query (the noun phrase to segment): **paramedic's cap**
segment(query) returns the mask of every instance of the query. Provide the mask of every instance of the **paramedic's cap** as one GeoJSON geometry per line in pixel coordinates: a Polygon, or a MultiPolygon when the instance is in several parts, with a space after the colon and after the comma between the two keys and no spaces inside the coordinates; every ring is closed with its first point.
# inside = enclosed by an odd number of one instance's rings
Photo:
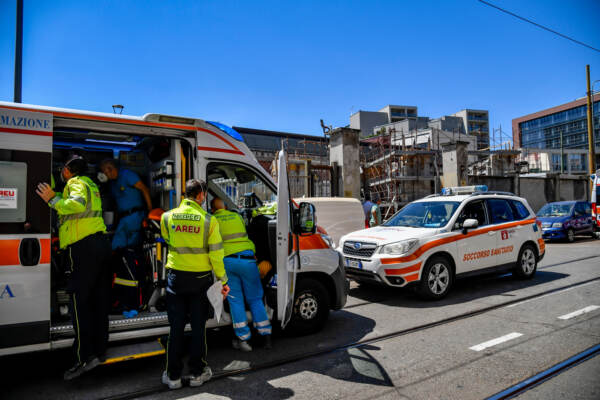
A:
{"type": "Polygon", "coordinates": [[[185,195],[188,198],[196,198],[197,195],[201,192],[205,193],[207,190],[207,186],[205,182],[201,180],[195,179],[191,179],[186,182],[185,195]]]}
{"type": "Polygon", "coordinates": [[[78,175],[84,172],[87,168],[87,163],[84,158],[78,155],[72,155],[67,161],[64,165],[64,166],[68,168],[70,172],[74,175],[78,175]]]}

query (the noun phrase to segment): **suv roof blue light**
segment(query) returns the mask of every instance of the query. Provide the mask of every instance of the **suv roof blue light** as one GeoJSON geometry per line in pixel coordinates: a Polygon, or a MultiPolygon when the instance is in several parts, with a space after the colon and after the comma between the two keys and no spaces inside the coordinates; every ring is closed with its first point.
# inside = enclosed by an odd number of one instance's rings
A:
{"type": "Polygon", "coordinates": [[[227,134],[231,137],[239,141],[244,142],[244,140],[241,134],[232,128],[228,126],[218,122],[210,121],[204,121],[209,124],[214,126],[227,134]]]}

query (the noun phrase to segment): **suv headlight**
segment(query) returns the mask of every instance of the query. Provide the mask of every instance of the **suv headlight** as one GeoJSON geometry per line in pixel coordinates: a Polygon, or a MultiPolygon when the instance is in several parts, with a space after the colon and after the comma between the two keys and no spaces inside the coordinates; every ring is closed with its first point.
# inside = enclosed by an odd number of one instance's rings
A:
{"type": "Polygon", "coordinates": [[[412,250],[419,241],[416,239],[410,239],[385,245],[381,248],[380,253],[381,254],[396,255],[400,255],[405,254],[412,250]]]}
{"type": "Polygon", "coordinates": [[[556,222],[552,224],[552,227],[555,228],[559,228],[563,226],[564,225],[560,222],[556,222]]]}

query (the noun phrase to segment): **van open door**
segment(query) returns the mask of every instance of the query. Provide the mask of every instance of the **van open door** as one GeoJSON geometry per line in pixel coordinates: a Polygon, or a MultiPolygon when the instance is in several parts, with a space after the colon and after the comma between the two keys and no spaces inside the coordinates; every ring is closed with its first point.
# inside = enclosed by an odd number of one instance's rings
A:
{"type": "Polygon", "coordinates": [[[38,182],[51,182],[51,165],[53,122],[53,114],[25,111],[9,107],[0,107],[0,355],[21,352],[48,349],[50,329],[50,284],[51,260],[50,209],[35,192],[38,182]]]}
{"type": "Polygon", "coordinates": [[[277,239],[277,316],[281,323],[281,327],[285,328],[290,319],[292,314],[296,279],[296,275],[298,267],[298,253],[297,246],[293,246],[294,235],[292,233],[292,205],[290,197],[285,154],[283,150],[280,150],[278,157],[277,225],[276,223],[277,239]]]}

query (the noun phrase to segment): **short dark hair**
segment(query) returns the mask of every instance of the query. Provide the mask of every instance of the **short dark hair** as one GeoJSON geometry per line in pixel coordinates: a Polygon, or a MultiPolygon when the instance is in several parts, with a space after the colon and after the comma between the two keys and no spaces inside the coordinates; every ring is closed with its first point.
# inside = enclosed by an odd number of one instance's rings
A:
{"type": "Polygon", "coordinates": [[[72,174],[76,176],[84,173],[87,169],[87,163],[84,158],[78,155],[73,155],[66,161],[65,166],[72,174]]]}
{"type": "Polygon", "coordinates": [[[371,196],[370,193],[366,193],[365,196],[365,201],[369,201],[371,200],[371,196]]]}
{"type": "Polygon", "coordinates": [[[107,158],[107,159],[102,160],[99,165],[100,168],[102,168],[106,165],[111,165],[113,168],[118,169],[117,161],[111,158],[107,158]]]}
{"type": "Polygon", "coordinates": [[[189,198],[195,199],[200,192],[204,193],[207,191],[207,187],[206,183],[202,180],[195,179],[191,179],[186,182],[185,195],[188,199],[189,198]]]}

